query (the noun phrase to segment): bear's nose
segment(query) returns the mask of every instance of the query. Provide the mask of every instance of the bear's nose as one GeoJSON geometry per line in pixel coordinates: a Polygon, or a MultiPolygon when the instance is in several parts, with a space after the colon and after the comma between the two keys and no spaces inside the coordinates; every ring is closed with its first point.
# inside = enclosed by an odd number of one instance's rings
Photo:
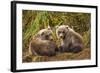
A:
{"type": "Polygon", "coordinates": [[[61,38],[63,38],[63,35],[61,34],[58,36],[61,38]]]}

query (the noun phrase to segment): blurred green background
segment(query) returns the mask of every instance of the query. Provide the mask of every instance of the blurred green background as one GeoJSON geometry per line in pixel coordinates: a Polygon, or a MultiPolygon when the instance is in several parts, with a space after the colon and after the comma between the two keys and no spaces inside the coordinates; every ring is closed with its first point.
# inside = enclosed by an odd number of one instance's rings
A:
{"type": "MultiPolygon", "coordinates": [[[[86,48],[90,48],[90,41],[91,37],[90,39],[91,32],[90,34],[91,30],[91,15],[90,13],[86,13],[72,12],[61,12],[45,11],[37,11],[33,10],[35,11],[29,10],[23,10],[22,13],[22,29],[23,33],[22,31],[23,37],[23,56],[25,56],[28,52],[27,53],[28,49],[29,43],[33,35],[34,35],[40,30],[44,28],[47,28],[49,24],[49,26],[55,31],[55,28],[54,27],[58,25],[62,25],[63,24],[68,25],[77,32],[81,35],[82,35],[85,47],[86,48]]],[[[56,42],[56,37],[55,40],[56,42]]],[[[54,33],[55,35],[55,32],[54,33]]],[[[90,52],[90,49],[89,50],[90,52]]]]}

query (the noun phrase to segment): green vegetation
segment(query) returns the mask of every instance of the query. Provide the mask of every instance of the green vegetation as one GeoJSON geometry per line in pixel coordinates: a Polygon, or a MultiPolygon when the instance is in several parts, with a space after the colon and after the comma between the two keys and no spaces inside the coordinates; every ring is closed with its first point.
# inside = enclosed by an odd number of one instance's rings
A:
{"type": "MultiPolygon", "coordinates": [[[[23,56],[25,56],[27,54],[28,50],[28,46],[31,39],[33,35],[34,35],[40,30],[44,28],[47,28],[48,26],[48,25],[53,29],[54,33],[54,38],[56,42],[55,30],[54,28],[55,26],[63,24],[68,25],[72,28],[77,32],[81,34],[83,36],[85,47],[86,48],[90,49],[90,39],[91,39],[90,37],[91,33],[90,35],[91,21],[91,14],[89,13],[81,13],[75,12],[77,13],[73,12],[59,12],[43,11],[37,11],[27,10],[23,10],[22,15],[22,21],[23,31],[22,29],[23,33],[22,32],[23,36],[23,56]]],[[[70,55],[71,57],[69,58],[73,59],[73,57],[71,53],[70,55]]],[[[64,56],[62,56],[63,57],[67,58],[66,57],[66,55],[64,56]]],[[[37,62],[37,58],[35,58],[36,60],[37,62]]],[[[60,54],[60,58],[61,56],[60,54]]],[[[63,59],[59,59],[61,60],[63,59]]],[[[45,61],[45,58],[44,59],[45,61]]]]}

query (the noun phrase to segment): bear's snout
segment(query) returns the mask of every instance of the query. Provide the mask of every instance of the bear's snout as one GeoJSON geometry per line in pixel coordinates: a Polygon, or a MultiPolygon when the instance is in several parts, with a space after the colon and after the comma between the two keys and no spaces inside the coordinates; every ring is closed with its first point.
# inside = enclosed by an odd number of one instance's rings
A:
{"type": "Polygon", "coordinates": [[[62,39],[64,39],[64,34],[59,34],[59,38],[62,39]]]}

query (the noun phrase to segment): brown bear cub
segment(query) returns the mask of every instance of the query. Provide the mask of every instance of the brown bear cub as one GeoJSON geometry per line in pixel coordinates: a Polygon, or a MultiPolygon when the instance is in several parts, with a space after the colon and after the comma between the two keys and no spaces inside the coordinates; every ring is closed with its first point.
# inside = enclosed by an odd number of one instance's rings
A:
{"type": "Polygon", "coordinates": [[[56,55],[56,48],[57,48],[56,44],[53,40],[52,34],[52,30],[49,28],[45,29],[43,29],[38,32],[33,38],[30,42],[29,47],[29,53],[33,55],[47,56],[52,56],[56,55]]]}
{"type": "Polygon", "coordinates": [[[69,27],[70,26],[65,25],[61,25],[57,27],[56,30],[56,34],[59,39],[61,39],[61,43],[59,49],[60,52],[71,52],[76,53],[80,52],[83,48],[83,41],[82,36],[69,27]]]}

